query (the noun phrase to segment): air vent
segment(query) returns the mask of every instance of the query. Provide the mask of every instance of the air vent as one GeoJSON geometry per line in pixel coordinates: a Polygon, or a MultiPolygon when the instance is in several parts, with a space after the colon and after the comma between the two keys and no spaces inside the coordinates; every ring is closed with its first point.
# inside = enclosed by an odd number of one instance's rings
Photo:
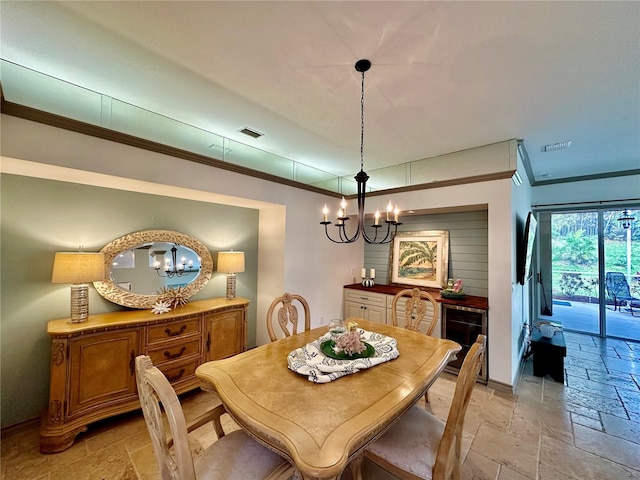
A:
{"type": "Polygon", "coordinates": [[[551,152],[565,149],[569,148],[572,142],[571,140],[567,140],[569,141],[565,141],[557,143],[546,145],[541,148],[542,152],[551,152]]]}
{"type": "Polygon", "coordinates": [[[239,132],[247,135],[253,138],[258,138],[264,135],[264,134],[257,131],[249,128],[247,127],[243,127],[242,129],[238,130],[239,132]]]}

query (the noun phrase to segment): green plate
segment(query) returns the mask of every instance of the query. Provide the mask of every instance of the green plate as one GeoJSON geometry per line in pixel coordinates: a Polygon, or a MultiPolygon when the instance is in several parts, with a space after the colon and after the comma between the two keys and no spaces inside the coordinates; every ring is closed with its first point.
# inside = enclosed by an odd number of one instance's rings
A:
{"type": "Polygon", "coordinates": [[[366,342],[363,342],[366,348],[360,353],[352,355],[348,355],[342,352],[336,353],[333,349],[336,343],[332,340],[323,341],[320,347],[322,352],[329,357],[336,359],[345,360],[351,360],[361,358],[367,358],[373,356],[375,353],[375,348],[366,342]]]}
{"type": "Polygon", "coordinates": [[[467,298],[465,293],[453,292],[454,291],[441,290],[440,294],[442,298],[455,299],[463,299],[467,298]]]}

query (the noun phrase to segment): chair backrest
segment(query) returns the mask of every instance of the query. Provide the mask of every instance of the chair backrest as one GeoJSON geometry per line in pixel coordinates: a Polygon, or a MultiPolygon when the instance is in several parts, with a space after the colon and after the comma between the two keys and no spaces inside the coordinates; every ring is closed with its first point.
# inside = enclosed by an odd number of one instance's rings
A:
{"type": "Polygon", "coordinates": [[[438,310],[438,304],[432,295],[417,288],[400,290],[394,297],[392,301],[392,322],[394,326],[399,326],[399,319],[403,320],[405,328],[414,331],[420,331],[420,324],[426,320],[431,319],[425,333],[428,335],[432,334],[437,322],[438,310]],[[400,301],[404,296],[407,302],[400,301]],[[410,297],[406,298],[408,294],[410,297]]]}
{"type": "Polygon", "coordinates": [[[144,416],[151,438],[154,451],[162,480],[196,480],[195,472],[188,439],[187,428],[183,411],[176,393],[167,379],[161,371],[152,364],[150,357],[141,355],[135,359],[138,392],[144,416]],[[174,447],[174,456],[171,455],[168,445],[163,420],[163,411],[167,419],[174,447]]]}
{"type": "Polygon", "coordinates": [[[274,311],[275,311],[278,325],[285,337],[298,333],[298,326],[299,320],[298,309],[293,302],[296,301],[300,303],[303,309],[304,315],[304,331],[309,330],[311,323],[311,319],[309,306],[306,300],[301,296],[296,294],[285,293],[280,297],[274,299],[269,308],[267,314],[267,329],[271,342],[276,341],[278,338],[274,329],[274,311]],[[281,305],[277,310],[276,308],[281,305]],[[289,330],[290,325],[291,331],[289,330]]]}
{"type": "Polygon", "coordinates": [[[627,281],[625,274],[620,272],[607,272],[605,276],[605,282],[608,295],[612,298],[631,297],[630,288],[627,281]]]}
{"type": "Polygon", "coordinates": [[[433,470],[433,478],[451,478],[453,470],[459,467],[464,418],[476,380],[482,364],[486,346],[486,335],[478,335],[476,342],[470,347],[459,372],[455,391],[447,419],[443,436],[439,445],[433,470]]]}

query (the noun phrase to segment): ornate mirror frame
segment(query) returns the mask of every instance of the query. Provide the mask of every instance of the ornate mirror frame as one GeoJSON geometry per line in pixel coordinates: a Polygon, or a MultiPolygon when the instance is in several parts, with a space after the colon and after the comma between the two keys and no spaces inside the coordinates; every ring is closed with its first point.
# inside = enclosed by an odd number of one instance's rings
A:
{"type": "Polygon", "coordinates": [[[93,285],[101,296],[114,303],[128,307],[142,309],[152,308],[158,299],[158,295],[146,295],[123,290],[113,283],[110,274],[112,263],[116,255],[133,248],[147,243],[162,242],[175,243],[190,248],[201,258],[201,269],[199,275],[183,289],[185,298],[189,298],[201,290],[211,278],[213,270],[213,262],[212,257],[205,245],[191,236],[174,231],[166,230],[149,230],[132,233],[117,238],[105,246],[101,251],[104,255],[106,280],[101,282],[94,282],[93,285]]]}

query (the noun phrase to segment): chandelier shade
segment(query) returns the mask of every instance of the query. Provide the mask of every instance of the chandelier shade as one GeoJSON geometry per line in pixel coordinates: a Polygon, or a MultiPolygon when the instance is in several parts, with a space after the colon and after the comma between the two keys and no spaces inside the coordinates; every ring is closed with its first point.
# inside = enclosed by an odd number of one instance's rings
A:
{"type": "Polygon", "coordinates": [[[319,224],[324,225],[326,237],[334,243],[352,243],[362,237],[367,244],[382,244],[391,242],[397,231],[397,227],[402,224],[399,220],[399,212],[397,204],[394,208],[391,202],[387,205],[386,219],[382,221],[387,226],[384,237],[379,238],[379,230],[382,226],[379,209],[374,216],[374,222],[371,226],[374,230],[373,237],[369,236],[365,230],[365,211],[366,183],[370,178],[364,170],[364,76],[371,66],[371,61],[364,59],[356,61],[355,70],[361,73],[361,103],[360,156],[360,170],[354,178],[357,183],[357,220],[355,233],[348,235],[346,228],[347,221],[351,218],[347,215],[347,204],[345,198],[342,198],[335,224],[328,220],[329,212],[328,207],[324,204],[322,220],[319,224]],[[337,226],[337,236],[332,236],[329,231],[329,225],[337,226]]]}

